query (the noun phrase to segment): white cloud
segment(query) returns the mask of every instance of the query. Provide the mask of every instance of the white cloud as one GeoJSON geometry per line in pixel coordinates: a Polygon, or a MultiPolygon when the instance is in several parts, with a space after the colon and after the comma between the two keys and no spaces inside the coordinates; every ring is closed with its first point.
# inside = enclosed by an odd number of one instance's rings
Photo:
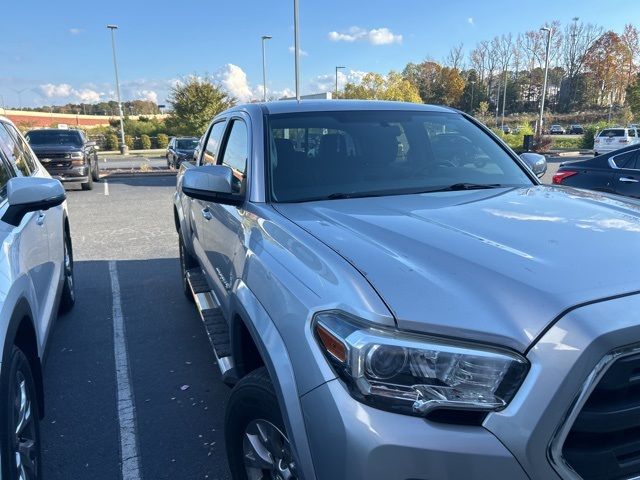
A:
{"type": "Polygon", "coordinates": [[[73,90],[73,95],[82,103],[96,103],[101,100],[102,94],[94,90],[88,89],[81,89],[79,90],[73,90]]]}
{"type": "Polygon", "coordinates": [[[49,84],[40,85],[38,88],[39,93],[40,93],[47,98],[61,97],[65,97],[70,96],[72,89],[71,85],[67,84],[59,84],[57,85],[49,83],[49,84]]]}
{"type": "Polygon", "coordinates": [[[390,29],[386,27],[376,28],[368,30],[356,26],[352,26],[348,30],[340,32],[334,31],[329,32],[328,35],[329,40],[336,42],[342,41],[346,42],[367,41],[371,44],[376,46],[381,45],[385,45],[397,43],[398,44],[402,43],[402,35],[393,33],[390,29]]]}
{"type": "Polygon", "coordinates": [[[152,90],[139,90],[141,91],[137,91],[136,96],[139,99],[149,101],[156,103],[158,103],[158,93],[152,90]]]}
{"type": "Polygon", "coordinates": [[[247,102],[254,98],[254,93],[249,86],[246,73],[239,66],[229,63],[222,67],[213,77],[235,98],[242,102],[247,102]]]}
{"type": "MultiPolygon", "coordinates": [[[[308,56],[308,52],[302,49],[300,49],[300,55],[303,56],[308,56]]],[[[290,46],[288,49],[291,54],[294,54],[295,50],[295,48],[294,46],[290,46]]]]}
{"type": "MultiPolygon", "coordinates": [[[[308,84],[307,90],[312,93],[333,92],[335,88],[335,73],[331,74],[325,74],[319,75],[312,79],[308,84]]],[[[362,77],[368,72],[353,70],[349,70],[346,74],[339,70],[338,73],[338,88],[342,90],[347,82],[351,83],[358,84],[362,81],[362,77]]]]}
{"type": "Polygon", "coordinates": [[[71,28],[67,31],[72,35],[78,35],[84,32],[83,31],[83,30],[79,28],[71,28]]]}
{"type": "Polygon", "coordinates": [[[385,27],[386,28],[374,29],[370,30],[367,35],[369,42],[373,45],[383,45],[397,43],[402,43],[402,35],[397,35],[392,33],[389,29],[385,27]]]}
{"type": "Polygon", "coordinates": [[[475,26],[474,19],[473,17],[468,17],[467,19],[467,23],[471,25],[471,26],[475,26]]]}

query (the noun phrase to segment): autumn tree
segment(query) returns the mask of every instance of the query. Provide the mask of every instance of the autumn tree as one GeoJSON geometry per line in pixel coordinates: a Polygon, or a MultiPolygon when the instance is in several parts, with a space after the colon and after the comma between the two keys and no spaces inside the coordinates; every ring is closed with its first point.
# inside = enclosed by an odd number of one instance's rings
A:
{"type": "Polygon", "coordinates": [[[402,101],[420,103],[421,99],[416,87],[399,73],[391,71],[388,75],[384,76],[376,73],[366,73],[359,84],[349,82],[345,86],[342,98],[353,99],[366,99],[385,100],[402,101]]]}
{"type": "Polygon", "coordinates": [[[441,104],[451,106],[459,106],[465,87],[465,81],[456,68],[445,67],[440,69],[437,76],[433,91],[433,96],[429,103],[441,104]]]}
{"type": "Polygon", "coordinates": [[[601,35],[593,44],[586,55],[585,66],[591,73],[597,94],[597,103],[601,105],[611,103],[622,103],[628,82],[628,77],[626,73],[626,66],[628,65],[630,53],[623,43],[619,35],[612,31],[608,31],[601,35]]]}

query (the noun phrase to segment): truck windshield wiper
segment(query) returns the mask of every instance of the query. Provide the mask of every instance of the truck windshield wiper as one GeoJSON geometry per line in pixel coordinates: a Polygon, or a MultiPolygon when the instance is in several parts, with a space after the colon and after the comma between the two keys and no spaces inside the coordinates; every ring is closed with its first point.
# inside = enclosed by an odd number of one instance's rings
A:
{"type": "Polygon", "coordinates": [[[501,184],[478,184],[474,183],[460,182],[462,183],[457,183],[447,186],[427,191],[427,193],[435,192],[454,191],[468,190],[485,189],[500,188],[506,186],[501,184]]]}

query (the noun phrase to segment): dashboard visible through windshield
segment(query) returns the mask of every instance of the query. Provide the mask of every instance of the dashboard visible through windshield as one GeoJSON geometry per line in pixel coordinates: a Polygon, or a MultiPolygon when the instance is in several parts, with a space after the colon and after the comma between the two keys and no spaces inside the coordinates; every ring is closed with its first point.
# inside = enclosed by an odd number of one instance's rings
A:
{"type": "Polygon", "coordinates": [[[371,111],[342,111],[338,112],[319,112],[270,115],[269,120],[269,146],[271,194],[275,202],[298,202],[338,198],[391,195],[450,190],[531,185],[532,181],[524,171],[494,139],[462,115],[453,112],[371,111]]]}

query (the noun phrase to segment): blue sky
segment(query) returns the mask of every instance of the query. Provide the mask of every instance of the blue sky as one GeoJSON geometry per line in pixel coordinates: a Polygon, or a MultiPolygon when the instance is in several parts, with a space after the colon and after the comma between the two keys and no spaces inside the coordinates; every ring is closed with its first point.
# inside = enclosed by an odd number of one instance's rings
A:
{"type": "MultiPolygon", "coordinates": [[[[64,0],[21,0],[3,3],[0,49],[0,94],[6,106],[17,106],[19,95],[26,106],[73,101],[110,100],[113,96],[113,71],[108,23],[118,23],[117,40],[120,74],[124,99],[149,98],[164,103],[172,82],[189,74],[212,75],[243,101],[259,95],[262,81],[260,35],[267,34],[274,36],[268,43],[269,89],[277,95],[294,87],[292,0],[185,0],[179,3],[166,1],[114,0],[107,2],[64,0]]],[[[357,79],[362,72],[401,70],[407,62],[428,59],[442,60],[453,45],[463,43],[467,52],[478,42],[500,34],[524,32],[556,19],[565,24],[575,17],[620,32],[625,24],[640,18],[640,3],[628,0],[609,0],[605,9],[601,0],[521,1],[516,2],[467,0],[432,1],[428,0],[323,0],[300,0],[301,45],[304,52],[301,64],[302,94],[332,88],[335,65],[347,65],[349,78],[357,79]]]]}

